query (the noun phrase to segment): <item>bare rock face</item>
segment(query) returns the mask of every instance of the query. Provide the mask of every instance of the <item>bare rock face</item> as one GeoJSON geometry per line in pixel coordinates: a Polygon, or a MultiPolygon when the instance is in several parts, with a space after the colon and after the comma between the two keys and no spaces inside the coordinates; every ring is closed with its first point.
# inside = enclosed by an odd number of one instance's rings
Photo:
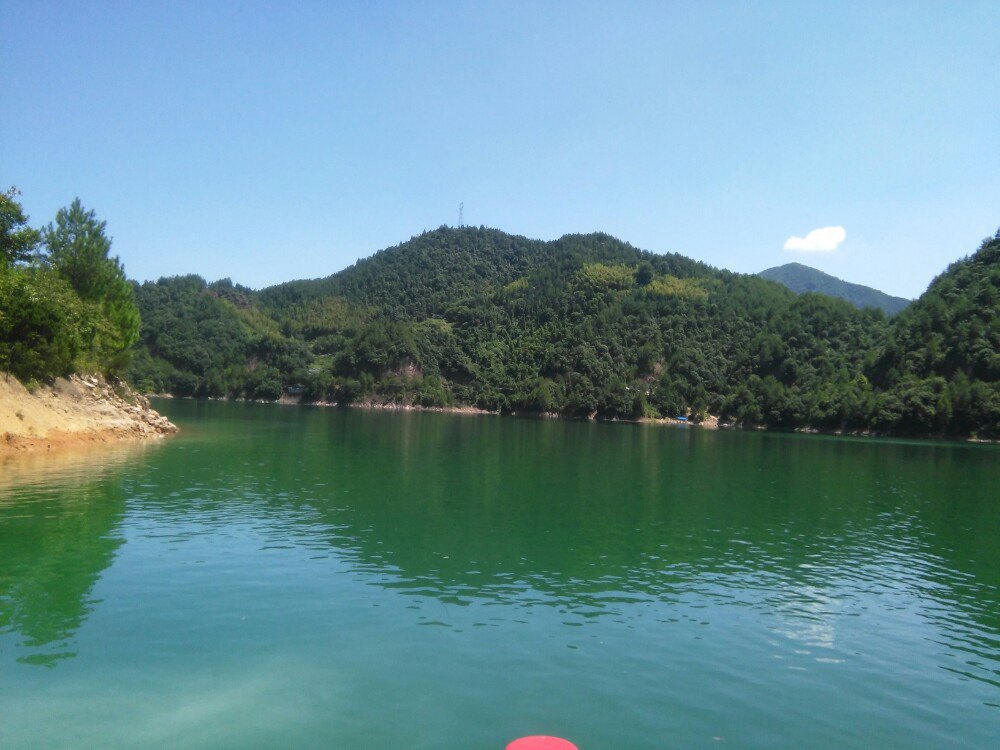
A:
{"type": "Polygon", "coordinates": [[[30,391],[13,377],[0,373],[0,453],[93,442],[107,442],[118,439],[158,437],[177,432],[177,427],[153,409],[145,397],[134,392],[123,382],[110,383],[99,375],[78,375],[57,379],[52,385],[38,386],[30,391]]]}

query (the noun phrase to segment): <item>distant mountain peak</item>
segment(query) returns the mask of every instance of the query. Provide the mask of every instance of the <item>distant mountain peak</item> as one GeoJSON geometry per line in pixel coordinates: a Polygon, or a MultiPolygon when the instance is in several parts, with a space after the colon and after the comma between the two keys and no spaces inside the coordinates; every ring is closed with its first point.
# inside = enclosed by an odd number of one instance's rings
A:
{"type": "Polygon", "coordinates": [[[894,315],[909,305],[911,300],[899,297],[892,296],[873,288],[845,281],[811,267],[795,262],[789,263],[761,271],[757,276],[780,283],[797,294],[815,292],[842,299],[859,308],[872,307],[880,308],[888,315],[894,315]]]}

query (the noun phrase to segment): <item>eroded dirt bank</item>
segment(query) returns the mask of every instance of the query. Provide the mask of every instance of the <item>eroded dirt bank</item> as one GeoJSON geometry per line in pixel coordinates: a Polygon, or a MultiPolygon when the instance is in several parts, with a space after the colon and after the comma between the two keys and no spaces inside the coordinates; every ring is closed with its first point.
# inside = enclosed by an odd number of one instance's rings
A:
{"type": "Polygon", "coordinates": [[[122,384],[113,387],[100,376],[74,376],[58,379],[51,385],[42,385],[30,391],[14,377],[0,373],[0,455],[13,453],[130,439],[150,439],[177,432],[176,426],[152,409],[147,399],[122,384]]]}

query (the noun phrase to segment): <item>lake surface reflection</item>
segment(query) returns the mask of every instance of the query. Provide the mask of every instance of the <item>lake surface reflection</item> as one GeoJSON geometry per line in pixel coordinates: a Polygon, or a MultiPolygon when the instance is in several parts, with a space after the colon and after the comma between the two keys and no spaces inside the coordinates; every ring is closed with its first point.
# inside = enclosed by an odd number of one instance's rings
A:
{"type": "Polygon", "coordinates": [[[518,734],[567,735],[583,748],[794,747],[993,747],[1000,732],[1000,456],[997,447],[704,431],[646,426],[212,403],[161,402],[184,434],[156,445],[0,463],[0,747],[107,747],[500,748],[518,734]]]}

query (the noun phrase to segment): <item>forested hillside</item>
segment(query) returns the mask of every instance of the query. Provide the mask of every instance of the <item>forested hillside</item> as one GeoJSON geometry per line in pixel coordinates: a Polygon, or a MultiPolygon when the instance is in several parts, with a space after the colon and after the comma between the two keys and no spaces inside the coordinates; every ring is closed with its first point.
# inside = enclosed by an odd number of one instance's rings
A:
{"type": "Polygon", "coordinates": [[[224,282],[209,284],[195,277],[166,279],[136,288],[145,324],[131,376],[145,388],[197,395],[272,398],[287,389],[309,400],[348,401],[366,399],[433,405],[470,404],[493,410],[538,411],[623,418],[715,414],[732,421],[782,427],[996,434],[998,405],[995,370],[983,369],[984,350],[997,351],[982,334],[996,329],[996,282],[964,280],[970,267],[997,270],[988,242],[974,258],[954,265],[910,312],[890,322],[882,313],[818,294],[796,295],[777,284],[755,277],[718,270],[678,255],[655,255],[602,234],[568,236],[545,243],[481,228],[441,229],[381,252],[327,279],[292,282],[256,292],[224,282]],[[946,356],[919,353],[952,335],[948,330],[928,339],[916,326],[942,322],[941,303],[962,319],[956,332],[966,342],[946,356]],[[952,380],[959,408],[927,400],[925,390],[941,395],[952,380]],[[916,367],[929,358],[952,363],[948,373],[916,367]],[[969,397],[964,397],[960,372],[969,379],[969,397]],[[962,311],[977,305],[975,323],[962,311]]]}
{"type": "Polygon", "coordinates": [[[870,307],[876,307],[891,316],[906,308],[911,301],[904,298],[892,296],[873,288],[858,284],[847,282],[818,270],[798,263],[790,263],[761,271],[757,276],[780,283],[796,293],[816,292],[846,300],[859,309],[870,307]]]}
{"type": "Polygon", "coordinates": [[[696,421],[710,414],[735,423],[932,434],[1000,436],[1000,236],[986,241],[975,255],[951,265],[918,301],[894,318],[820,294],[795,294],[775,282],[713,268],[676,254],[655,255],[603,234],[569,235],[548,243],[483,228],[438,229],[381,252],[327,278],[292,282],[260,291],[188,275],[140,284],[129,283],[100,222],[76,200],[42,230],[31,229],[11,190],[0,202],[0,368],[30,382],[82,370],[124,375],[142,390],[200,397],[239,397],[274,400],[287,393],[308,401],[382,401],[432,406],[473,405],[495,411],[529,411],[616,418],[688,416],[696,421]]]}
{"type": "Polygon", "coordinates": [[[985,240],[975,255],[954,263],[931,283],[926,293],[894,319],[886,341],[872,369],[874,383],[886,392],[882,416],[894,427],[920,432],[946,431],[1000,435],[1000,234],[999,230],[994,238],[985,240]]]}
{"type": "Polygon", "coordinates": [[[130,379],[137,388],[151,392],[166,392],[183,396],[237,396],[255,399],[274,400],[279,398],[285,385],[304,381],[313,360],[309,347],[303,342],[282,335],[277,324],[250,305],[255,293],[223,281],[209,285],[198,276],[184,276],[136,286],[135,294],[143,321],[141,341],[129,372],[130,379]]]}

